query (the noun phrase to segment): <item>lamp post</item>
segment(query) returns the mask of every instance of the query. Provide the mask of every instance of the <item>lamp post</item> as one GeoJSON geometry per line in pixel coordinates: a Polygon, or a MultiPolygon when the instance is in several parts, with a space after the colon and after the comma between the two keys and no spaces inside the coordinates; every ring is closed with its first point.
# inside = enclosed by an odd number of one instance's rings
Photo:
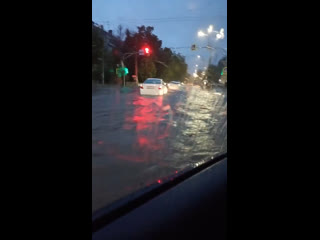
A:
{"type": "MultiPolygon", "coordinates": [[[[210,40],[209,36],[211,33],[215,33],[216,34],[216,38],[217,40],[225,38],[224,37],[224,29],[222,28],[221,27],[220,31],[215,31],[213,27],[213,25],[210,25],[207,30],[207,33],[204,33],[201,29],[198,33],[198,37],[207,37],[208,42],[207,46],[207,50],[208,49],[212,50],[214,48],[210,46],[210,40]]],[[[210,53],[209,64],[210,66],[212,55],[212,51],[210,53]]]]}

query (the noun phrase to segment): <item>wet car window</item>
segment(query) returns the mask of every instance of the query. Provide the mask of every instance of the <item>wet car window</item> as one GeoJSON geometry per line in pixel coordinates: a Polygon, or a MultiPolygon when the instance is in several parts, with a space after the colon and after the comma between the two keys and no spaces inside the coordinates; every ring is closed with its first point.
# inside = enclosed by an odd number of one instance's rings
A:
{"type": "Polygon", "coordinates": [[[210,1],[206,0],[189,1],[171,0],[153,1],[143,0],[127,1],[121,4],[114,0],[105,1],[93,0],[92,5],[92,213],[135,192],[157,184],[162,184],[165,179],[173,178],[188,169],[196,167],[213,158],[227,152],[227,0],[210,1]],[[148,83],[165,84],[152,86],[148,83]]]}
{"type": "Polygon", "coordinates": [[[161,84],[161,80],[158,80],[150,79],[148,80],[147,80],[143,83],[148,84],[161,84]]]}

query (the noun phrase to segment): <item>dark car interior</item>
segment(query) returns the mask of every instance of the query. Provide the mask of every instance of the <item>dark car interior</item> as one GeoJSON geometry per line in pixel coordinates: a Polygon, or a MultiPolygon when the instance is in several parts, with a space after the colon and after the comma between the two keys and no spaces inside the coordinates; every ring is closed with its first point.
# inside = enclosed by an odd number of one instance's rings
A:
{"type": "Polygon", "coordinates": [[[109,239],[219,239],[226,239],[227,209],[226,211],[227,199],[227,154],[223,154],[208,161],[197,167],[185,171],[173,179],[169,179],[161,184],[142,190],[116,202],[94,213],[92,219],[92,240],[109,239]]]}

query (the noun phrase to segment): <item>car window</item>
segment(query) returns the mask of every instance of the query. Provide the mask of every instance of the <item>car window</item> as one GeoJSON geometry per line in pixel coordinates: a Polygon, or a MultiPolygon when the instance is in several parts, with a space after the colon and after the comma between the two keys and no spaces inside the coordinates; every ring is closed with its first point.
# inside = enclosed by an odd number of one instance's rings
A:
{"type": "Polygon", "coordinates": [[[161,84],[161,80],[151,79],[146,80],[144,83],[147,84],[161,84]]]}
{"type": "Polygon", "coordinates": [[[134,193],[152,186],[161,185],[167,179],[174,178],[188,169],[194,168],[215,157],[227,152],[227,1],[223,0],[210,1],[204,0],[191,1],[170,0],[154,1],[142,0],[128,1],[124,5],[115,0],[104,1],[92,0],[92,182],[92,213],[134,193]],[[165,87],[148,85],[169,83],[165,87]]]}

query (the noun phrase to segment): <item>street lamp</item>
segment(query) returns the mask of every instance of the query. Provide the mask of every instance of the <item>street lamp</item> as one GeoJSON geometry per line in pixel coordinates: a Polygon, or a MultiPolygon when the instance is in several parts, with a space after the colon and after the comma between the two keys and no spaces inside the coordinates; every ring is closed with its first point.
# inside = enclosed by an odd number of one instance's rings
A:
{"type": "MultiPolygon", "coordinates": [[[[198,33],[198,36],[201,37],[202,37],[206,36],[208,41],[207,49],[212,49],[214,48],[210,47],[209,36],[210,33],[215,33],[216,35],[216,40],[223,39],[224,37],[224,29],[222,28],[221,27],[220,31],[214,31],[213,29],[213,25],[209,25],[208,30],[207,28],[207,33],[204,33],[201,29],[198,33]]],[[[212,56],[212,52],[211,52],[209,60],[209,64],[210,66],[212,56]]]]}
{"type": "Polygon", "coordinates": [[[197,55],[197,58],[200,59],[200,55],[197,55]]]}
{"type": "Polygon", "coordinates": [[[199,31],[198,34],[199,37],[206,36],[208,35],[204,33],[205,32],[199,31]]]}
{"type": "MultiPolygon", "coordinates": [[[[211,33],[216,33],[216,37],[217,41],[219,39],[223,39],[224,37],[224,29],[222,28],[221,27],[220,31],[214,31],[213,29],[213,25],[210,25],[207,30],[207,33],[204,33],[201,29],[198,33],[199,38],[200,37],[205,37],[203,36],[209,37],[210,32],[211,33]]],[[[209,44],[209,38],[208,39],[208,46],[209,44]]]]}

